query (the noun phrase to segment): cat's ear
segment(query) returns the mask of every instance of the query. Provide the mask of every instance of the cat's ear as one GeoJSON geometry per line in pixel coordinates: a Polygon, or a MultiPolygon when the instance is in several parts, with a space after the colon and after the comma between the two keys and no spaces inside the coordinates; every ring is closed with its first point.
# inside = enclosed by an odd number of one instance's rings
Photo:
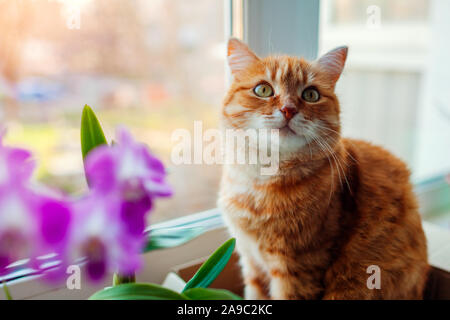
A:
{"type": "Polygon", "coordinates": [[[348,46],[343,46],[334,49],[325,54],[316,61],[319,66],[323,70],[327,73],[334,84],[336,83],[340,76],[343,70],[347,56],[348,50],[348,46]]]}
{"type": "Polygon", "coordinates": [[[230,38],[228,42],[227,51],[228,64],[233,75],[235,75],[244,70],[250,65],[260,59],[251,50],[246,44],[235,38],[230,38]]]}

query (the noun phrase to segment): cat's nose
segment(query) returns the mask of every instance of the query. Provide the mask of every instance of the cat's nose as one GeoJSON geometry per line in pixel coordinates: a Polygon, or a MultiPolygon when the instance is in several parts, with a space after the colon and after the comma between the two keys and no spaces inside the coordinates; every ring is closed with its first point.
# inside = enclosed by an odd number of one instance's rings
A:
{"type": "Polygon", "coordinates": [[[289,103],[284,105],[283,105],[280,110],[284,115],[287,120],[289,120],[293,118],[298,112],[298,111],[295,105],[291,103],[289,103]]]}

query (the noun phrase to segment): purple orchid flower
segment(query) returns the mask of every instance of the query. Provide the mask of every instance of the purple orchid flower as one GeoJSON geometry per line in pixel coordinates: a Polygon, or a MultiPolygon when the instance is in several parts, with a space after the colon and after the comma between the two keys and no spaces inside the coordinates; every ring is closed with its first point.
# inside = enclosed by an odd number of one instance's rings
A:
{"type": "Polygon", "coordinates": [[[33,221],[34,201],[25,194],[17,186],[14,190],[8,186],[3,185],[0,189],[0,274],[4,273],[8,265],[22,258],[28,258],[32,251],[31,245],[36,221],[33,221]]]}
{"type": "Polygon", "coordinates": [[[146,217],[152,207],[152,202],[155,197],[171,196],[171,189],[165,182],[165,170],[163,164],[151,154],[145,145],[135,142],[129,133],[124,129],[119,129],[117,133],[117,143],[110,147],[106,146],[100,146],[90,152],[86,158],[85,165],[86,174],[91,188],[90,194],[76,203],[75,215],[73,229],[73,243],[78,255],[87,257],[87,270],[89,277],[93,280],[100,280],[107,271],[117,271],[123,274],[128,274],[137,270],[141,263],[140,254],[145,243],[145,235],[146,217]]]}
{"type": "Polygon", "coordinates": [[[152,207],[152,202],[155,197],[163,197],[170,196],[172,192],[170,187],[166,184],[165,179],[166,174],[162,162],[151,154],[145,145],[135,142],[127,130],[120,128],[117,132],[117,143],[110,147],[105,146],[101,146],[95,149],[87,156],[85,164],[86,174],[91,187],[100,197],[111,195],[116,198],[120,203],[121,217],[126,224],[129,232],[133,234],[140,235],[144,232],[145,226],[145,215],[152,207]]]}
{"type": "Polygon", "coordinates": [[[31,153],[22,149],[3,146],[2,135],[0,135],[0,274],[5,273],[8,265],[22,258],[32,258],[32,265],[36,264],[36,258],[40,255],[52,253],[63,253],[70,219],[70,208],[65,202],[49,196],[40,195],[30,187],[30,178],[34,169],[31,153]]]}
{"type": "Polygon", "coordinates": [[[72,238],[70,243],[72,258],[85,257],[87,261],[86,270],[89,277],[92,281],[96,281],[101,280],[108,271],[119,271],[124,274],[132,273],[140,267],[141,263],[140,254],[145,241],[145,236],[143,232],[137,233],[130,232],[127,221],[121,215],[121,202],[112,194],[99,194],[95,190],[84,198],[75,203],[75,210],[74,219],[72,227],[72,238]]]}
{"type": "Polygon", "coordinates": [[[11,184],[22,184],[29,181],[34,170],[35,164],[29,151],[23,149],[4,146],[3,141],[4,131],[0,129],[0,186],[11,184]]]}
{"type": "Polygon", "coordinates": [[[26,193],[22,192],[23,186],[30,178],[34,168],[34,164],[31,160],[31,155],[28,151],[21,149],[7,147],[3,145],[3,131],[0,136],[0,274],[4,273],[7,266],[21,256],[27,256],[31,249],[27,239],[33,228],[33,223],[29,213],[33,211],[32,205],[28,205],[34,202],[29,200],[26,193]]]}
{"type": "Polygon", "coordinates": [[[135,142],[129,132],[123,128],[117,129],[117,143],[111,147],[105,146],[96,147],[86,158],[86,172],[88,180],[92,188],[106,193],[112,190],[119,190],[123,199],[133,201],[137,199],[141,199],[143,196],[158,197],[170,196],[172,193],[171,188],[164,181],[166,174],[164,166],[160,160],[152,155],[147,147],[143,144],[135,142]]]}
{"type": "Polygon", "coordinates": [[[111,147],[102,146],[95,149],[85,158],[86,173],[91,189],[86,196],[76,201],[70,202],[59,196],[42,192],[43,188],[33,188],[30,181],[34,168],[31,153],[22,149],[6,147],[2,142],[2,134],[0,134],[0,275],[6,272],[8,265],[22,258],[31,258],[32,267],[49,275],[51,279],[64,274],[65,266],[81,257],[87,258],[87,271],[91,280],[100,280],[109,271],[127,274],[135,272],[141,265],[141,252],[146,240],[145,232],[146,218],[151,208],[154,198],[171,195],[171,188],[166,184],[164,166],[144,145],[136,142],[126,130],[120,128],[117,133],[117,143],[111,147]],[[54,268],[51,272],[40,264],[39,257],[50,253],[55,254],[60,262],[59,268],[54,268]]]}

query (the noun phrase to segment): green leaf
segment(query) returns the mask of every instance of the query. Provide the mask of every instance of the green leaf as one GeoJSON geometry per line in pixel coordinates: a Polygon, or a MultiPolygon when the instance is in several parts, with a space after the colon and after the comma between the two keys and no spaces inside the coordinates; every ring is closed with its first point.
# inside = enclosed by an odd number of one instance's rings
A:
{"type": "Polygon", "coordinates": [[[5,295],[8,301],[9,300],[13,300],[12,296],[7,286],[6,281],[3,280],[2,283],[3,288],[5,295]]]}
{"type": "Polygon", "coordinates": [[[130,283],[135,283],[136,281],[135,273],[126,275],[123,274],[114,273],[113,276],[113,286],[116,286],[121,284],[130,283]]]}
{"type": "Polygon", "coordinates": [[[195,300],[242,300],[242,298],[235,294],[227,290],[219,289],[197,288],[193,288],[187,290],[182,293],[190,299],[195,300]]]}
{"type": "Polygon", "coordinates": [[[100,145],[108,144],[101,126],[95,114],[91,108],[86,104],[82,112],[81,125],[81,145],[83,160],[89,152],[93,149],[100,145]]]}
{"type": "Polygon", "coordinates": [[[192,277],[186,285],[182,292],[184,292],[189,289],[194,288],[207,288],[216,278],[224,268],[230,259],[235,247],[235,238],[231,238],[218,248],[199,269],[196,274],[192,277]]]}
{"type": "Polygon", "coordinates": [[[201,234],[205,231],[203,227],[187,228],[180,228],[164,228],[152,230],[149,236],[150,238],[147,244],[144,249],[144,252],[148,252],[154,250],[169,248],[175,247],[183,244],[193,239],[201,234]]]}
{"type": "Polygon", "coordinates": [[[150,284],[142,283],[129,283],[127,284],[123,284],[112,287],[107,288],[97,292],[90,297],[89,300],[184,300],[189,299],[184,295],[158,285],[149,283],[150,284]]]}

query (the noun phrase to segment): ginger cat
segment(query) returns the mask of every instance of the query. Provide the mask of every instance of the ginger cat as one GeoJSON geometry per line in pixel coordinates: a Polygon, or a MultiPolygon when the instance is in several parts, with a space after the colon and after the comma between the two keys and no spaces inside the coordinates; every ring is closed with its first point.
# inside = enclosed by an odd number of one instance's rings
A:
{"type": "Polygon", "coordinates": [[[220,123],[224,129],[257,129],[262,128],[279,129],[279,169],[275,175],[261,176],[258,165],[226,164],[224,169],[218,203],[231,233],[237,240],[237,249],[240,255],[245,288],[245,299],[421,299],[428,273],[426,240],[423,232],[416,199],[409,181],[410,172],[403,162],[382,148],[363,141],[340,138],[340,108],[334,89],[343,69],[347,55],[347,47],[340,47],[311,62],[300,58],[285,56],[258,57],[243,43],[235,38],[228,41],[228,61],[233,77],[233,82],[225,99],[220,123]],[[380,289],[368,286],[368,278],[372,276],[369,266],[379,266],[380,289]]]}

